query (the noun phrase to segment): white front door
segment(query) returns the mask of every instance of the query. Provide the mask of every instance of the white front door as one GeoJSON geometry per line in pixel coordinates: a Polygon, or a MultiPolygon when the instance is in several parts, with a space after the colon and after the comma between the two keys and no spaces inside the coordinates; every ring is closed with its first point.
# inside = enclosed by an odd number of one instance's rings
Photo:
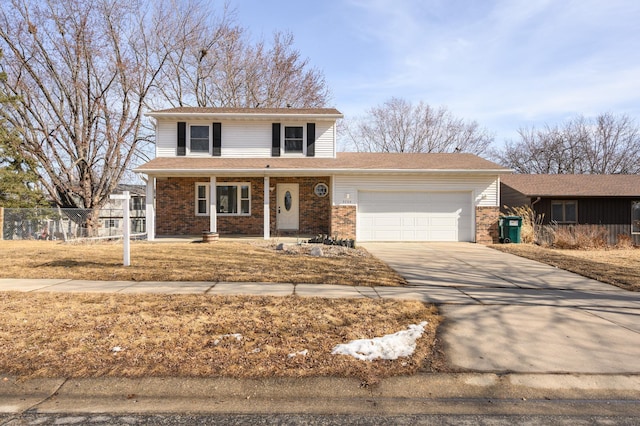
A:
{"type": "Polygon", "coordinates": [[[277,229],[284,230],[299,230],[299,184],[277,184],[277,229]]]}

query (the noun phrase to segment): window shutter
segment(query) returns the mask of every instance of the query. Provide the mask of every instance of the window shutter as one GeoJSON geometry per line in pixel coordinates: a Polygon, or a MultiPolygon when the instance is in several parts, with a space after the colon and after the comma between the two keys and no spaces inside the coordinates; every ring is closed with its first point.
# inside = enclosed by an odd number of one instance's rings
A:
{"type": "Polygon", "coordinates": [[[186,122],[177,122],[177,156],[186,156],[186,122]]]}
{"type": "Polygon", "coordinates": [[[315,155],[315,137],[316,139],[315,130],[315,123],[307,123],[307,151],[306,155],[309,157],[314,157],[315,155]]]}
{"type": "Polygon", "coordinates": [[[212,155],[215,156],[221,156],[221,123],[213,123],[213,144],[212,155]]]}
{"type": "Polygon", "coordinates": [[[281,127],[280,123],[272,123],[272,151],[271,153],[272,157],[280,157],[281,135],[281,127]]]}

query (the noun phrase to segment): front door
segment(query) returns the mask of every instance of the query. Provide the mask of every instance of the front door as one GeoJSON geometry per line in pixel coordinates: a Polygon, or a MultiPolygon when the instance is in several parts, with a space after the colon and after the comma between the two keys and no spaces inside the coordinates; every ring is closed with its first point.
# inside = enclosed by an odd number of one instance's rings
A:
{"type": "Polygon", "coordinates": [[[277,229],[282,230],[299,230],[299,184],[277,184],[277,229]]]}

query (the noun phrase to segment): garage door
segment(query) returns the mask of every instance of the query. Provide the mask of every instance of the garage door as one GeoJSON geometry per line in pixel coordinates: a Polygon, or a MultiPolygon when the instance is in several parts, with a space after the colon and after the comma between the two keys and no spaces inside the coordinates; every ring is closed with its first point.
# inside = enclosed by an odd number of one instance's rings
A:
{"type": "Polygon", "coordinates": [[[358,241],[473,241],[472,224],[471,193],[467,192],[435,193],[431,192],[376,192],[362,191],[358,193],[357,236],[358,241]]]}

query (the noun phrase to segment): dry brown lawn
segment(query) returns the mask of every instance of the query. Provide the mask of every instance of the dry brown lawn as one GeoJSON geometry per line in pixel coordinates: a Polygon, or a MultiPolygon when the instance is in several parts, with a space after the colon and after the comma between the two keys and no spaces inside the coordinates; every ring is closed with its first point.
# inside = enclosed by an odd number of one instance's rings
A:
{"type": "Polygon", "coordinates": [[[361,248],[356,249],[322,246],[326,255],[322,257],[311,257],[308,253],[312,247],[291,245],[287,251],[277,251],[275,242],[225,241],[213,243],[201,243],[183,242],[174,243],[135,241],[131,243],[131,266],[123,267],[123,242],[79,243],[75,244],[52,241],[0,241],[0,252],[4,264],[0,271],[0,278],[53,278],[136,281],[200,281],[223,282],[272,282],[295,283],[332,284],[368,286],[403,286],[407,282],[388,266],[361,248]]]}
{"type": "Polygon", "coordinates": [[[501,245],[492,245],[493,248],[520,256],[538,261],[616,286],[631,291],[640,291],[640,249],[636,248],[622,249],[566,250],[546,248],[530,244],[505,244],[501,245]]]}
{"type": "Polygon", "coordinates": [[[225,377],[247,378],[270,377],[343,376],[359,377],[368,384],[386,376],[410,374],[422,370],[433,371],[443,364],[442,354],[436,348],[436,329],[440,321],[436,308],[419,302],[360,299],[349,300],[291,297],[282,298],[249,296],[235,297],[192,295],[112,295],[4,292],[0,297],[0,372],[23,378],[46,377],[165,377],[225,377]],[[423,321],[429,322],[412,356],[395,360],[360,361],[346,355],[330,355],[333,346],[355,339],[376,337],[396,332],[423,321]]]}

